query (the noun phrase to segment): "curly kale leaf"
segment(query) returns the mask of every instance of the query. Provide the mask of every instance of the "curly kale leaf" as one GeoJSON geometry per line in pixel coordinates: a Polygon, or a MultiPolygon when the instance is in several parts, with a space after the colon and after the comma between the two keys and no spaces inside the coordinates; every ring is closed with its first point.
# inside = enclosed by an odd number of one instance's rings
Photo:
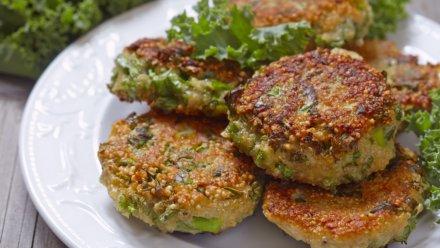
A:
{"type": "MultiPolygon", "coordinates": [[[[408,131],[414,131],[420,140],[419,146],[423,160],[422,165],[430,178],[440,181],[440,89],[438,89],[430,92],[430,96],[433,102],[433,108],[431,112],[423,111],[419,111],[411,115],[407,115],[406,119],[409,124],[408,131]]],[[[430,209],[436,211],[440,209],[440,190],[432,185],[431,190],[432,196],[427,206],[430,209]]]]}
{"type": "Polygon", "coordinates": [[[193,57],[199,59],[205,59],[211,56],[219,60],[228,59],[233,59],[239,62],[242,67],[249,67],[257,70],[261,65],[277,60],[283,56],[291,55],[303,52],[304,48],[308,43],[313,31],[309,24],[305,21],[296,23],[287,23],[272,27],[258,28],[253,27],[254,16],[249,6],[238,8],[234,6],[226,10],[228,0],[215,0],[212,8],[208,4],[208,0],[201,0],[194,8],[199,14],[197,20],[192,17],[187,16],[186,12],[175,17],[171,20],[172,28],[167,31],[169,41],[182,39],[189,44],[193,44],[195,49],[193,57]]]}
{"type": "Polygon", "coordinates": [[[405,5],[411,0],[368,0],[368,1],[372,7],[374,14],[373,24],[370,26],[369,33],[366,38],[369,39],[385,39],[388,32],[392,32],[396,31],[397,27],[398,21],[407,17],[407,14],[405,10],[405,5]]]}
{"type": "Polygon", "coordinates": [[[150,0],[123,0],[119,1],[101,0],[80,0],[76,1],[58,0],[31,0],[27,1],[19,0],[0,0],[0,73],[4,73],[23,76],[36,79],[50,62],[67,46],[76,39],[96,26],[105,19],[122,12],[141,3],[146,2],[150,0]]]}
{"type": "Polygon", "coordinates": [[[408,224],[405,228],[402,237],[398,238],[393,241],[395,241],[407,244],[407,240],[410,234],[416,229],[416,225],[418,221],[417,216],[418,211],[416,208],[412,213],[411,217],[408,220],[408,224]]]}
{"type": "Polygon", "coordinates": [[[432,198],[431,196],[429,203],[425,206],[429,209],[436,211],[440,209],[440,189],[434,186],[431,186],[432,198]]]}

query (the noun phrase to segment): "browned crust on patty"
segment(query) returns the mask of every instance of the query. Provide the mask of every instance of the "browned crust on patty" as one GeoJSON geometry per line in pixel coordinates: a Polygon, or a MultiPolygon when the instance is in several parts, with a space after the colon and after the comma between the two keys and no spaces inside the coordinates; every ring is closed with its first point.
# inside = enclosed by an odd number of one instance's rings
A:
{"type": "MultiPolygon", "coordinates": [[[[394,218],[413,211],[418,206],[424,202],[424,191],[428,184],[424,180],[426,176],[424,170],[418,165],[416,156],[406,156],[406,160],[392,160],[386,170],[373,174],[374,179],[366,180],[356,184],[338,185],[336,192],[328,192],[311,185],[285,181],[273,181],[268,184],[263,199],[263,211],[267,217],[289,223],[293,226],[298,227],[301,232],[309,233],[317,237],[329,237],[340,240],[349,239],[361,235],[365,235],[369,232],[386,232],[384,222],[392,223],[394,218]]],[[[398,144],[395,149],[402,149],[398,144]]]]}
{"type": "Polygon", "coordinates": [[[331,143],[333,148],[344,147],[362,138],[374,128],[392,124],[395,118],[394,110],[395,100],[392,95],[384,77],[375,69],[371,67],[363,61],[354,59],[347,55],[338,53],[332,53],[328,50],[319,49],[312,52],[284,58],[271,64],[261,72],[259,76],[250,79],[244,88],[235,90],[228,96],[228,103],[232,114],[246,114],[250,122],[263,134],[269,134],[271,139],[288,140],[296,140],[309,147],[315,148],[319,153],[319,142],[331,143]],[[280,94],[276,96],[268,95],[269,91],[275,86],[280,87],[280,94]],[[342,142],[339,136],[344,133],[349,134],[342,142]],[[302,110],[306,106],[310,106],[306,111],[302,110]]]}
{"type": "Polygon", "coordinates": [[[136,52],[137,56],[141,59],[149,61],[153,67],[163,67],[167,69],[173,69],[176,71],[182,72],[190,77],[205,78],[203,75],[207,72],[212,72],[213,74],[212,78],[214,78],[224,83],[235,82],[244,83],[252,74],[252,70],[248,69],[241,69],[239,63],[231,60],[225,60],[219,61],[213,58],[209,58],[205,60],[201,60],[193,59],[190,55],[194,52],[194,48],[182,41],[175,41],[167,43],[166,39],[161,38],[153,39],[144,38],[137,41],[127,47],[128,50],[136,52]]]}
{"type": "Polygon", "coordinates": [[[351,47],[350,50],[353,50],[360,54],[371,66],[381,71],[387,71],[389,81],[393,83],[393,92],[396,99],[401,104],[403,109],[408,110],[412,108],[427,110],[432,110],[432,100],[429,96],[429,91],[434,90],[440,87],[440,64],[434,65],[418,65],[418,56],[403,55],[393,42],[381,40],[366,40],[364,45],[360,47],[351,47]]]}
{"type": "Polygon", "coordinates": [[[358,2],[354,0],[342,0],[338,1],[330,0],[231,0],[230,3],[231,6],[235,4],[239,7],[242,7],[247,4],[251,6],[252,11],[255,15],[255,19],[253,25],[256,27],[264,27],[277,25],[290,22],[298,22],[304,20],[311,24],[317,24],[324,32],[332,30],[337,26],[342,24],[344,20],[340,17],[345,16],[352,16],[354,20],[359,19],[363,19],[363,13],[354,6],[358,6],[358,2]]]}

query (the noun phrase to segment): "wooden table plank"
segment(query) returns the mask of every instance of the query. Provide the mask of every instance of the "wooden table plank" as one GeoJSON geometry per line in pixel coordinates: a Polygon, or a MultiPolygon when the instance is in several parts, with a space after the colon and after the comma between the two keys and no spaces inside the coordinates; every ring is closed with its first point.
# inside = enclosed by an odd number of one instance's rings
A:
{"type": "MultiPolygon", "coordinates": [[[[20,238],[18,247],[21,248],[28,248],[32,247],[35,231],[37,220],[37,219],[39,215],[29,196],[26,191],[26,199],[24,215],[22,224],[22,228],[20,234],[20,238]]],[[[21,169],[17,170],[21,173],[21,169]]]]}
{"type": "MultiPolygon", "coordinates": [[[[31,229],[32,239],[37,213],[35,209],[31,210],[27,209],[27,201],[28,195],[22,176],[18,159],[18,143],[19,125],[21,121],[22,112],[24,107],[24,101],[17,99],[13,100],[9,100],[7,108],[5,109],[6,117],[4,127],[8,129],[3,131],[2,139],[6,138],[6,140],[12,151],[7,151],[10,158],[14,158],[14,160],[10,167],[13,168],[13,174],[12,181],[10,185],[9,198],[6,209],[4,225],[8,228],[3,228],[2,237],[0,247],[18,247],[21,239],[22,239],[22,230],[25,236],[31,229]],[[4,132],[8,132],[13,137],[8,137],[4,132]]],[[[23,243],[30,243],[26,240],[30,237],[23,236],[23,243]]]]}
{"type": "Polygon", "coordinates": [[[8,247],[9,244],[5,244],[3,240],[8,240],[5,234],[5,230],[9,230],[10,226],[5,227],[6,223],[9,200],[14,200],[15,198],[11,193],[11,189],[13,175],[16,163],[17,155],[18,138],[20,119],[16,117],[21,115],[22,111],[18,110],[23,106],[18,106],[17,102],[12,100],[2,99],[6,102],[0,108],[1,117],[0,124],[1,131],[0,132],[0,158],[2,158],[2,173],[0,173],[0,238],[1,240],[0,247],[8,247]]]}
{"type": "Polygon", "coordinates": [[[66,247],[50,229],[44,221],[40,215],[38,217],[35,233],[35,236],[33,244],[33,248],[48,248],[46,247],[55,248],[61,248],[66,247]]]}

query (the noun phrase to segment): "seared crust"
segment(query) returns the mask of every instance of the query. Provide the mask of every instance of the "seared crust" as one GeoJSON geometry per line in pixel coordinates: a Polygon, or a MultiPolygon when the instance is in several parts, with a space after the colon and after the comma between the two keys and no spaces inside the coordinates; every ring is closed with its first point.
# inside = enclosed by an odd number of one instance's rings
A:
{"type": "Polygon", "coordinates": [[[259,0],[231,0],[229,5],[233,6],[235,3],[238,7],[242,7],[247,4],[251,6],[251,9],[255,16],[254,27],[263,27],[274,26],[285,23],[292,22],[307,21],[314,28],[315,34],[328,35],[322,39],[329,41],[338,40],[343,36],[349,43],[356,39],[363,38],[367,33],[372,20],[372,11],[368,1],[362,0],[360,1],[354,0],[259,0]],[[353,28],[354,33],[348,32],[343,35],[338,35],[338,29],[343,29],[347,30],[353,28]],[[351,24],[346,26],[347,22],[351,24]]]}
{"type": "Polygon", "coordinates": [[[193,59],[190,55],[194,52],[194,48],[182,41],[173,41],[168,44],[165,38],[149,39],[145,38],[137,41],[127,47],[128,50],[135,52],[139,58],[148,61],[152,66],[161,68],[172,69],[176,71],[180,71],[190,77],[203,78],[206,72],[212,72],[213,77],[225,83],[234,82],[245,83],[252,74],[252,70],[248,69],[241,69],[240,65],[236,61],[228,60],[219,61],[213,58],[209,58],[206,60],[201,60],[193,59]]]}
{"type": "Polygon", "coordinates": [[[371,67],[363,61],[354,59],[347,55],[339,53],[332,53],[328,50],[319,49],[309,53],[284,58],[271,64],[260,73],[260,75],[248,81],[245,88],[239,89],[230,94],[228,101],[231,113],[246,114],[254,126],[263,134],[268,134],[271,139],[283,142],[290,140],[295,140],[307,147],[313,148],[318,153],[322,152],[318,142],[331,144],[334,149],[351,150],[350,143],[355,142],[367,135],[376,127],[390,125],[395,121],[395,101],[392,95],[384,77],[375,69],[371,67]],[[279,94],[274,96],[267,93],[275,87],[280,87],[279,94]],[[342,144],[339,135],[344,133],[349,134],[348,138],[342,144]]]}
{"type": "Polygon", "coordinates": [[[222,223],[218,230],[213,232],[221,232],[236,225],[248,216],[252,215],[260,197],[262,186],[259,171],[253,164],[251,159],[245,156],[240,156],[234,145],[220,136],[219,132],[224,129],[226,123],[219,121],[212,121],[202,117],[188,117],[151,112],[140,116],[131,116],[125,120],[120,120],[113,125],[108,142],[100,145],[98,156],[103,167],[103,171],[100,181],[108,188],[109,194],[115,202],[115,207],[127,217],[133,215],[164,232],[177,231],[195,233],[206,231],[192,227],[194,218],[216,219],[217,223],[222,223]]]}
{"type": "Polygon", "coordinates": [[[395,154],[393,143],[397,127],[402,119],[402,112],[396,108],[396,102],[383,75],[360,59],[359,55],[349,53],[342,49],[327,50],[319,49],[310,53],[283,58],[262,70],[259,75],[249,80],[245,86],[233,90],[226,98],[229,109],[230,122],[227,129],[221,134],[233,141],[241,151],[253,157],[256,164],[274,177],[294,180],[331,189],[342,183],[358,182],[373,172],[383,170],[395,154]]]}
{"type": "Polygon", "coordinates": [[[387,71],[389,81],[393,84],[393,92],[395,97],[405,110],[418,109],[431,110],[432,106],[432,101],[429,95],[429,91],[440,87],[440,64],[434,65],[417,65],[418,57],[416,56],[402,54],[393,42],[381,40],[366,40],[364,45],[360,47],[350,47],[349,49],[356,51],[373,67],[380,71],[387,71]]]}
{"type": "Polygon", "coordinates": [[[416,157],[396,144],[396,149],[407,154],[398,159],[392,161],[386,170],[373,174],[369,180],[365,180],[357,184],[339,185],[336,191],[328,192],[310,185],[284,181],[273,181],[268,184],[263,199],[263,212],[268,219],[276,224],[287,233],[297,239],[309,243],[313,247],[381,247],[392,241],[405,241],[403,236],[410,234],[404,233],[410,217],[422,212],[425,198],[425,190],[429,187],[424,170],[419,165],[416,157]]]}

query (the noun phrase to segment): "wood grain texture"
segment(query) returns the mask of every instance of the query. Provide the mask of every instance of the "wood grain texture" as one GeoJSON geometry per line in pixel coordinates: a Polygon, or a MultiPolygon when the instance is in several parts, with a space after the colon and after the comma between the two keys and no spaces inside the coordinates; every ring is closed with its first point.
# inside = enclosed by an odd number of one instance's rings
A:
{"type": "Polygon", "coordinates": [[[53,248],[59,248],[66,247],[50,229],[38,213],[33,204],[29,196],[24,183],[18,159],[18,144],[19,128],[24,107],[28,96],[34,84],[32,80],[2,75],[0,75],[0,156],[2,159],[0,166],[2,173],[0,173],[0,248],[13,248],[17,247],[24,248],[36,247],[53,248]]]}
{"type": "MultiPolygon", "coordinates": [[[[59,248],[66,247],[56,236],[38,214],[26,190],[19,165],[18,158],[18,143],[19,126],[24,106],[27,98],[35,82],[31,80],[12,76],[0,75],[0,158],[3,158],[0,167],[0,248],[28,248],[32,247],[39,248],[59,248]]],[[[420,14],[440,23],[440,0],[414,0],[408,6],[408,10],[414,13],[420,14]]]]}

